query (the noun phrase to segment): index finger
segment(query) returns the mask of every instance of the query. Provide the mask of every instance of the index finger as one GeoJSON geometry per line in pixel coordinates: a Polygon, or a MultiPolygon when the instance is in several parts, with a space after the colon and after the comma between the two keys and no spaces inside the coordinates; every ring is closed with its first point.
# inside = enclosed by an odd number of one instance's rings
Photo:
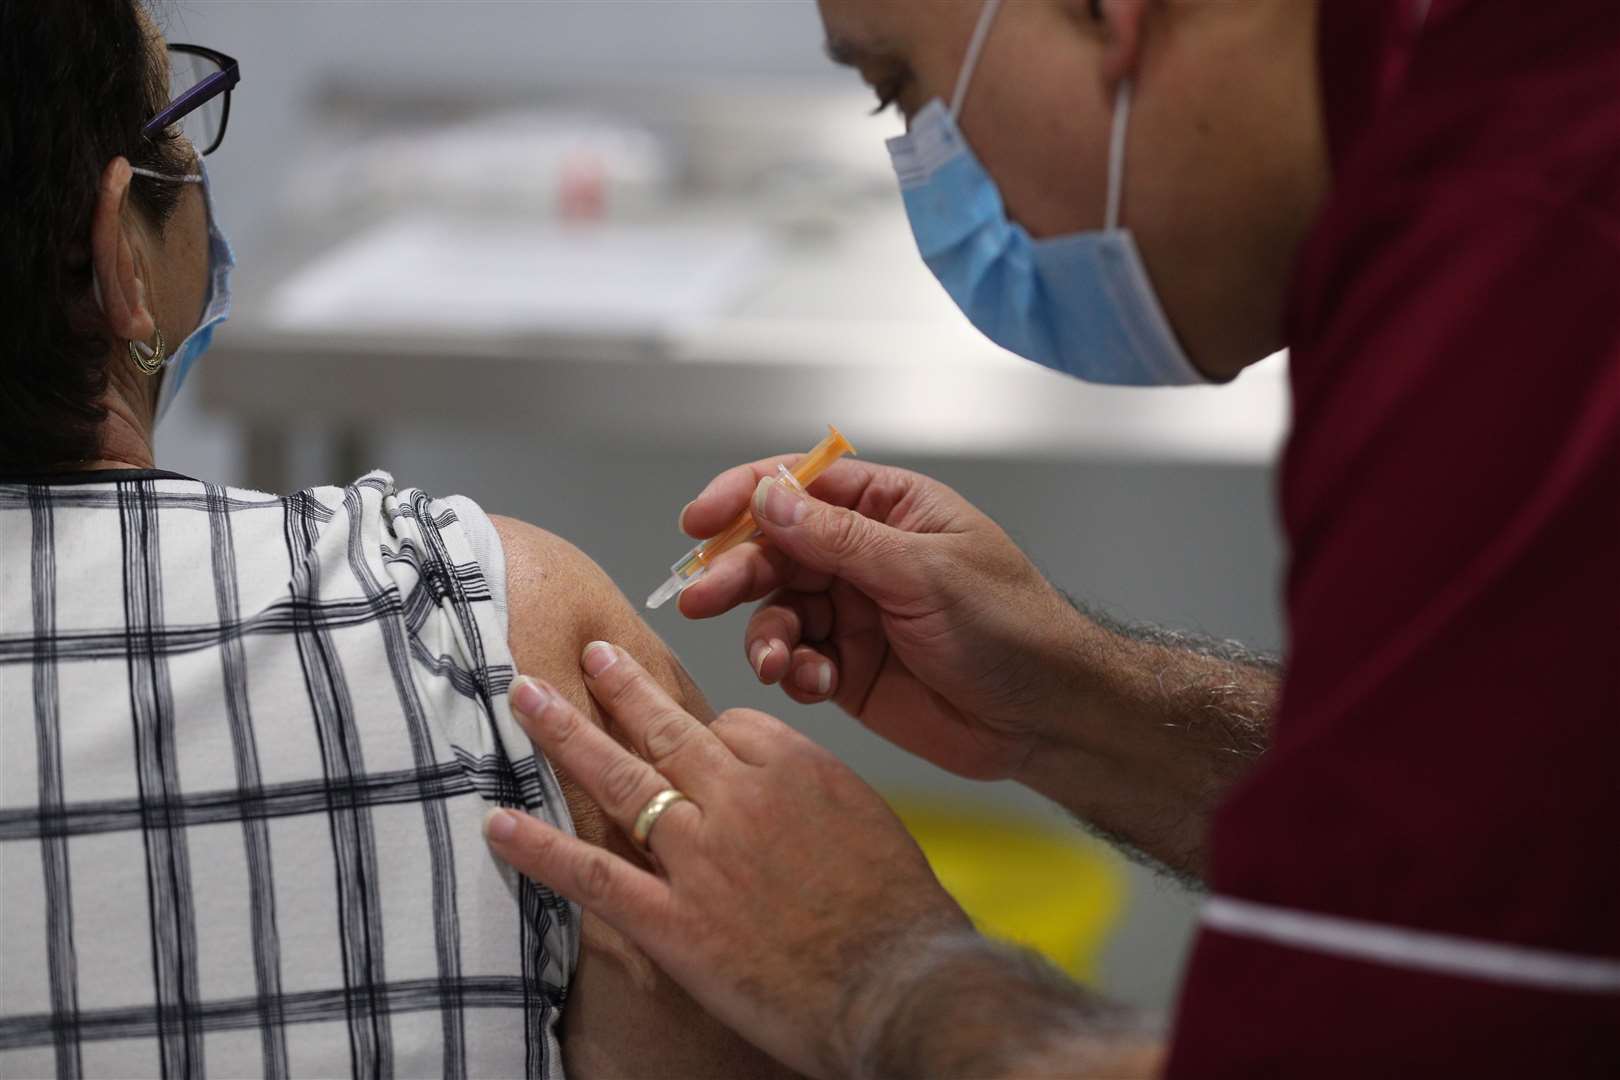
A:
{"type": "Polygon", "coordinates": [[[627,737],[637,752],[663,776],[689,795],[698,796],[722,782],[728,769],[739,764],[733,754],[709,729],[684,709],[624,650],[604,641],[593,641],[585,647],[581,662],[590,694],[627,737]]]}
{"type": "MultiPolygon", "coordinates": [[[[511,689],[510,703],[526,733],[549,760],[574,778],[617,826],[630,835],[636,818],[654,796],[669,787],[670,781],[645,761],[625,749],[606,732],[589,721],[552,688],[526,676],[520,676],[511,689]]],[[[674,835],[665,829],[664,838],[674,835]]]]}
{"type": "MultiPolygon", "coordinates": [[[[777,474],[779,464],[792,469],[805,455],[801,453],[775,456],[731,468],[715,477],[694,500],[683,508],[679,522],[681,529],[693,538],[702,539],[719,533],[748,508],[760,479],[777,474]]],[[[811,485],[811,491],[818,499],[841,506],[853,507],[876,474],[878,468],[873,463],[845,458],[836,462],[811,485]]]]}

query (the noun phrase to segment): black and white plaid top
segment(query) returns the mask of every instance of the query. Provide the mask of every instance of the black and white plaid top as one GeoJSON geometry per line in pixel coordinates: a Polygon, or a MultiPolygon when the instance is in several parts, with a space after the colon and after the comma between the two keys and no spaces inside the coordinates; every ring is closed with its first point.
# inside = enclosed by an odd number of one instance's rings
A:
{"type": "Polygon", "coordinates": [[[466,499],[436,500],[377,471],[344,488],[317,488],[278,498],[151,470],[0,482],[0,1075],[563,1076],[555,1028],[578,950],[578,911],[495,862],[479,834],[490,804],[518,805],[559,826],[573,827],[553,774],[509,715],[506,692],[514,672],[506,634],[503,555],[489,520],[466,499]]]}

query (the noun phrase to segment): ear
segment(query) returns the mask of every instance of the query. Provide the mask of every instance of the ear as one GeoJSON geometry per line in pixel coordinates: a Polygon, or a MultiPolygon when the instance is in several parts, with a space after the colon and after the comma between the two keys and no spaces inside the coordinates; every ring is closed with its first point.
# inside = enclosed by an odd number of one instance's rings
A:
{"type": "Polygon", "coordinates": [[[148,343],[155,333],[155,320],[146,303],[145,264],[139,249],[133,241],[131,225],[127,219],[129,186],[133,175],[132,168],[125,157],[117,157],[107,165],[102,175],[91,224],[91,257],[101,305],[109,331],[117,338],[148,343]]]}
{"type": "Polygon", "coordinates": [[[1106,25],[1106,41],[1101,73],[1108,96],[1111,101],[1121,80],[1135,75],[1139,69],[1147,21],[1158,4],[1156,0],[1101,0],[1100,9],[1106,25]]]}

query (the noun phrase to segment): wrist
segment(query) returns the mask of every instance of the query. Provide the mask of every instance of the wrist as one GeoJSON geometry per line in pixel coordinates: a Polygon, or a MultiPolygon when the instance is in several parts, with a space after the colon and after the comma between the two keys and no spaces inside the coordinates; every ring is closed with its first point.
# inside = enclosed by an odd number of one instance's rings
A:
{"type": "Polygon", "coordinates": [[[1040,725],[1043,735],[1012,774],[1018,781],[1058,803],[1077,816],[1190,880],[1202,875],[1209,818],[1234,783],[1244,775],[1266,746],[1270,705],[1277,688],[1276,664],[1229,643],[1211,642],[1170,631],[1121,627],[1105,617],[1092,617],[1076,606],[1062,631],[1062,643],[1045,662],[1053,673],[1050,709],[1040,725]]]}
{"type": "Polygon", "coordinates": [[[870,943],[861,952],[861,960],[846,969],[848,980],[824,1048],[822,1075],[833,1077],[865,1077],[865,1064],[873,1052],[874,1043],[910,987],[934,972],[942,963],[981,938],[964,917],[960,922],[935,923],[925,928],[909,926],[880,943],[870,943]]]}
{"type": "Polygon", "coordinates": [[[1156,657],[1157,647],[1125,637],[1073,608],[1060,647],[1051,661],[1055,688],[1042,727],[1043,735],[1023,761],[1013,778],[1104,833],[1182,878],[1195,879],[1202,874],[1204,825],[1209,807],[1208,756],[1197,742],[1187,737],[1188,718],[1178,715],[1167,699],[1166,673],[1156,657]]]}
{"type": "Polygon", "coordinates": [[[1051,775],[1066,776],[1087,760],[1116,757],[1120,723],[1132,706],[1127,692],[1130,644],[1096,623],[1058,594],[1060,607],[1046,625],[1050,627],[1038,647],[1041,667],[1046,672],[1045,689],[1031,723],[1032,749],[1011,778],[1042,792],[1051,775]]]}
{"type": "Polygon", "coordinates": [[[991,941],[970,931],[942,935],[913,945],[903,956],[893,956],[863,998],[841,1074],[868,1080],[904,1080],[909,1077],[949,1078],[1048,1074],[1045,1066],[1060,1065],[1063,1076],[1076,1067],[1136,1059],[1150,1042],[1137,1015],[1094,997],[1030,950],[991,941]]]}
{"type": "Polygon", "coordinates": [[[885,1044],[895,1038],[897,1024],[908,1000],[929,980],[960,957],[981,947],[985,939],[969,927],[922,937],[910,934],[881,952],[870,966],[869,975],[846,1001],[840,1025],[843,1051],[836,1074],[864,1080],[886,1076],[879,1063],[885,1055],[885,1044]]]}

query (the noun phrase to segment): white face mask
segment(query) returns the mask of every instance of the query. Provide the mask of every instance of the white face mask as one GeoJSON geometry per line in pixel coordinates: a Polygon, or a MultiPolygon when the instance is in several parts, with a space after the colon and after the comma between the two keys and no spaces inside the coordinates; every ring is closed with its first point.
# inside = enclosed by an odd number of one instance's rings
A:
{"type": "MultiPolygon", "coordinates": [[[[159,392],[155,422],[161,421],[196,362],[210,347],[215,327],[228,319],[231,307],[230,274],[235,265],[234,253],[217,222],[206,168],[199,158],[197,174],[169,175],[134,167],[133,173],[161,181],[199,184],[204,194],[209,238],[209,294],[202,317],[197,326],[164,360],[163,379],[159,392]]],[[[92,277],[93,294],[98,306],[104,309],[99,279],[92,277]]],[[[146,348],[142,343],[136,343],[137,348],[146,348]]]]}
{"type": "Polygon", "coordinates": [[[1093,382],[1122,385],[1176,385],[1210,381],[1188,360],[1163,312],[1131,232],[1119,225],[1131,85],[1123,82],[1118,93],[1111,143],[1105,228],[1035,241],[1007,217],[999,191],[964,139],[956,122],[981,50],[1001,0],[986,0],[949,107],[936,98],[918,112],[906,134],[887,141],[910,222],[922,257],[956,303],[978,329],[1002,347],[1041,364],[1093,382]]]}

